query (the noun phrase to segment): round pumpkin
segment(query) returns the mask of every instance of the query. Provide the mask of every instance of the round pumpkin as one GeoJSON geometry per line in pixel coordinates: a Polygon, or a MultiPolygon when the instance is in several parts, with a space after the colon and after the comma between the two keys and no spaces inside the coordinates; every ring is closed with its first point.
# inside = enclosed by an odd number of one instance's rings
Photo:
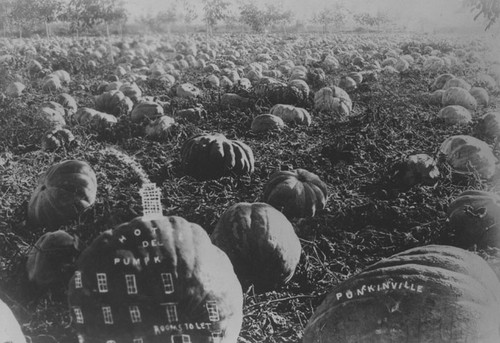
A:
{"type": "Polygon", "coordinates": [[[208,343],[217,341],[223,343],[236,343],[242,323],[243,296],[241,287],[228,258],[221,250],[212,244],[209,237],[203,228],[180,217],[172,216],[154,218],[138,217],[98,236],[80,256],[77,262],[77,269],[69,285],[69,303],[73,317],[73,322],[80,342],[104,343],[112,341],[119,342],[179,342],[208,343]]]}
{"type": "Polygon", "coordinates": [[[184,98],[194,98],[199,97],[202,95],[202,91],[197,87],[193,85],[190,83],[184,83],[177,86],[176,91],[177,96],[184,98]]]}
{"type": "Polygon", "coordinates": [[[61,148],[67,149],[74,145],[78,144],[74,136],[70,130],[61,128],[62,127],[57,127],[52,130],[46,133],[42,139],[42,150],[47,151],[55,151],[61,148]]]}
{"type": "Polygon", "coordinates": [[[455,105],[459,105],[466,108],[471,111],[475,110],[477,106],[477,102],[475,98],[465,89],[460,87],[451,87],[447,89],[443,92],[442,105],[444,106],[455,105]]]}
{"type": "Polygon", "coordinates": [[[445,156],[446,160],[456,172],[466,174],[477,172],[481,178],[489,179],[494,176],[496,172],[496,164],[498,161],[490,147],[484,142],[471,136],[463,135],[450,136],[441,144],[440,151],[445,156]]]}
{"type": "Polygon", "coordinates": [[[224,251],[228,256],[241,283],[246,287],[253,284],[258,292],[271,290],[287,282],[291,279],[300,260],[301,248],[300,242],[291,224],[283,214],[270,205],[263,203],[250,203],[242,202],[229,207],[221,216],[211,236],[213,243],[224,251]]]}
{"type": "Polygon", "coordinates": [[[66,93],[61,93],[58,97],[57,102],[62,105],[65,111],[66,116],[70,116],[76,112],[78,108],[77,105],[76,100],[70,95],[66,93]]]}
{"type": "Polygon", "coordinates": [[[284,120],[275,115],[269,114],[263,114],[256,116],[253,120],[251,124],[251,130],[255,133],[259,133],[271,131],[278,131],[284,128],[285,126],[284,120]]]}
{"type": "Polygon", "coordinates": [[[324,209],[328,195],[327,185],[315,174],[303,169],[297,169],[289,171],[282,171],[274,173],[264,187],[263,201],[271,205],[282,212],[288,217],[296,217],[301,218],[314,216],[317,209],[324,209]]]}
{"type": "Polygon", "coordinates": [[[484,88],[480,87],[472,87],[469,91],[470,94],[474,97],[476,101],[479,106],[487,107],[489,104],[490,99],[489,96],[488,92],[484,88]]]}
{"type": "Polygon", "coordinates": [[[280,117],[285,123],[289,123],[302,124],[309,126],[311,124],[312,120],[311,116],[307,110],[303,108],[297,107],[291,105],[281,104],[277,104],[270,109],[270,114],[280,117]]]}
{"type": "Polygon", "coordinates": [[[489,138],[494,138],[498,139],[500,136],[500,112],[489,112],[480,118],[476,128],[478,133],[489,138]]]}
{"type": "Polygon", "coordinates": [[[227,139],[223,134],[200,134],[190,138],[184,142],[181,148],[181,164],[186,173],[200,180],[216,179],[224,176],[249,174],[253,173],[255,160],[253,153],[249,146],[240,141],[227,139]]]}
{"type": "Polygon", "coordinates": [[[451,79],[453,79],[456,77],[452,74],[451,74],[445,73],[447,74],[442,74],[438,76],[430,87],[430,90],[433,91],[439,90],[443,89],[444,85],[451,79]]]}
{"type": "Polygon", "coordinates": [[[80,107],[77,111],[71,118],[72,123],[97,129],[105,128],[113,125],[117,123],[117,118],[113,115],[85,107],[80,107]]]}
{"type": "Polygon", "coordinates": [[[334,86],[335,87],[325,87],[321,89],[315,93],[314,102],[314,106],[318,111],[323,112],[332,113],[340,118],[344,118],[347,116],[349,116],[352,110],[352,102],[348,94],[342,89],[334,86]]]}
{"type": "Polygon", "coordinates": [[[135,105],[133,109],[130,114],[132,122],[139,122],[146,118],[153,120],[164,115],[164,110],[161,105],[154,101],[141,101],[135,105]]]}
{"type": "Polygon", "coordinates": [[[304,343],[320,343],[333,342],[340,343],[355,342],[359,343],[388,342],[471,342],[493,343],[500,341],[500,283],[493,271],[483,259],[473,253],[455,247],[432,245],[408,250],[385,259],[369,267],[360,273],[336,286],[316,310],[306,326],[303,339],[304,343]]]}
{"type": "Polygon", "coordinates": [[[437,117],[444,120],[445,124],[450,125],[461,125],[468,124],[472,122],[472,116],[469,110],[459,105],[450,105],[441,109],[438,114],[437,117]]]}
{"type": "Polygon", "coordinates": [[[485,248],[489,246],[500,248],[500,196],[494,193],[476,190],[470,190],[462,193],[454,200],[450,204],[447,212],[449,220],[449,225],[455,234],[458,243],[461,247],[468,248],[476,245],[480,248],[485,248]]]}
{"type": "Polygon", "coordinates": [[[68,160],[56,164],[50,167],[39,180],[38,185],[31,196],[28,205],[28,220],[31,224],[42,226],[49,228],[55,228],[72,220],[77,218],[81,213],[92,205],[95,201],[97,189],[96,175],[92,169],[86,162],[75,160],[68,160]]]}
{"type": "Polygon", "coordinates": [[[68,283],[74,270],[74,263],[80,251],[80,244],[77,238],[62,230],[46,233],[39,238],[29,252],[26,264],[26,268],[29,280],[42,287],[51,285],[57,283],[68,283]]]}
{"type": "Polygon", "coordinates": [[[8,306],[0,299],[0,342],[9,343],[26,343],[26,339],[22,332],[20,325],[16,318],[8,306]]]}
{"type": "Polygon", "coordinates": [[[133,103],[131,99],[126,96],[120,91],[116,90],[112,90],[104,93],[100,95],[95,98],[95,110],[114,115],[115,116],[119,116],[122,114],[128,114],[132,111],[133,103]]]}

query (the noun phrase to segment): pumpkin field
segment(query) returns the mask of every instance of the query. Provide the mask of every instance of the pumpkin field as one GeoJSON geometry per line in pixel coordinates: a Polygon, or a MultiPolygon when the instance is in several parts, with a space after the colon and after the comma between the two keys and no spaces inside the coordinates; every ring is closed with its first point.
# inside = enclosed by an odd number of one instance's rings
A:
{"type": "Polygon", "coordinates": [[[0,39],[0,299],[11,309],[27,342],[305,342],[327,342],[330,334],[339,342],[500,342],[500,285],[495,275],[500,278],[500,146],[500,49],[498,37],[369,32],[332,34],[185,34],[133,36],[0,39]],[[347,299],[361,300],[365,288],[375,296],[392,290],[426,298],[391,304],[387,312],[401,318],[387,324],[380,317],[382,305],[364,303],[347,312],[347,299]],[[160,260],[176,264],[175,281],[162,269],[162,283],[172,282],[177,292],[161,299],[154,293],[141,295],[141,288],[153,289],[160,260]],[[206,331],[206,320],[199,319],[201,308],[206,308],[213,324],[210,337],[189,336],[172,314],[206,331]],[[160,195],[160,216],[153,220],[144,213],[145,188],[160,195]],[[125,272],[129,293],[136,296],[131,303],[110,279],[122,277],[125,272]],[[159,301],[167,309],[168,325],[154,322],[159,301]],[[419,320],[421,332],[398,328],[419,320]],[[340,298],[346,306],[336,312],[327,308],[340,298]],[[315,310],[324,311],[339,325],[321,323],[324,313],[315,310]],[[455,316],[437,329],[432,320],[455,316]],[[374,337],[356,334],[376,326],[374,337]],[[97,286],[90,287],[89,275],[97,273],[97,286]],[[474,282],[485,279],[482,294],[474,282]],[[210,305],[220,306],[215,321],[210,305]],[[118,310],[127,305],[132,319],[118,310]],[[319,327],[333,331],[320,337],[319,327]],[[436,285],[432,296],[425,292],[436,285]]]}

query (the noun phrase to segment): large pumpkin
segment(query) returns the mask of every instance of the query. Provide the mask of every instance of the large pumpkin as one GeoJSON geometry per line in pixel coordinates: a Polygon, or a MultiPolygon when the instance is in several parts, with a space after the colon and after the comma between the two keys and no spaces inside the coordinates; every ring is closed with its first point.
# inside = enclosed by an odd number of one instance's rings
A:
{"type": "Polygon", "coordinates": [[[5,343],[26,343],[26,339],[21,330],[21,328],[16,318],[8,306],[0,299],[0,342],[5,343]]]}
{"type": "Polygon", "coordinates": [[[300,242],[291,224],[283,214],[270,205],[263,203],[250,203],[242,202],[229,207],[221,216],[211,236],[212,241],[227,254],[233,265],[240,281],[245,287],[253,284],[257,291],[267,291],[287,282],[292,278],[300,258],[301,248],[300,242]]]}
{"type": "Polygon", "coordinates": [[[260,133],[272,131],[278,131],[284,128],[285,126],[283,119],[278,116],[271,114],[260,114],[254,118],[251,124],[251,128],[252,132],[256,133],[260,133]]]}
{"type": "Polygon", "coordinates": [[[92,128],[96,130],[106,128],[112,126],[118,122],[117,118],[114,115],[99,111],[89,108],[85,107],[81,107],[72,115],[71,119],[72,123],[83,126],[92,128]]]}
{"type": "Polygon", "coordinates": [[[129,222],[102,233],[81,255],[77,262],[77,269],[69,285],[69,301],[80,342],[104,343],[109,342],[149,342],[236,343],[242,323],[242,313],[243,297],[241,287],[228,258],[220,249],[213,245],[203,228],[180,217],[171,216],[155,218],[138,217],[129,222]]]}
{"type": "Polygon", "coordinates": [[[67,160],[51,166],[39,180],[38,184],[31,197],[28,204],[28,222],[34,225],[43,226],[49,228],[55,228],[72,220],[77,218],[79,214],[92,205],[95,201],[97,189],[96,175],[92,169],[86,162],[75,160],[67,160]]]}
{"type": "Polygon", "coordinates": [[[249,146],[240,141],[227,139],[223,134],[199,134],[188,139],[181,147],[181,164],[186,173],[200,180],[215,179],[225,176],[251,174],[254,170],[254,163],[255,161],[253,153],[249,146]]]}
{"type": "Polygon", "coordinates": [[[273,174],[264,187],[263,201],[282,211],[288,217],[296,217],[301,218],[314,216],[317,209],[323,209],[326,204],[328,192],[326,184],[315,174],[303,169],[297,169],[289,171],[281,171],[273,174]]]}
{"type": "Polygon", "coordinates": [[[500,196],[496,194],[484,191],[476,190],[471,190],[461,193],[450,205],[447,212],[449,220],[449,225],[455,234],[458,244],[462,247],[469,248],[476,244],[480,248],[484,248],[491,246],[500,248],[500,196]]]}
{"type": "Polygon", "coordinates": [[[472,118],[471,114],[469,110],[459,105],[450,105],[441,109],[438,114],[437,117],[444,120],[445,124],[452,125],[462,125],[467,124],[472,122],[472,118]]]}
{"type": "Polygon", "coordinates": [[[476,110],[477,102],[475,98],[470,94],[468,90],[460,87],[451,87],[447,89],[443,92],[442,105],[444,106],[455,105],[459,105],[468,109],[472,111],[476,110]]]}
{"type": "Polygon", "coordinates": [[[463,135],[455,135],[447,138],[442,144],[439,151],[445,156],[446,160],[456,172],[466,174],[476,172],[483,178],[488,179],[494,176],[496,172],[496,167],[497,159],[493,153],[492,149],[484,142],[471,136],[463,135]]]}
{"type": "Polygon", "coordinates": [[[131,112],[130,117],[131,115],[131,121],[135,122],[139,122],[146,118],[150,120],[154,120],[164,115],[164,110],[162,106],[156,102],[152,101],[142,101],[137,103],[131,112]]]}
{"type": "Polygon", "coordinates": [[[481,117],[477,124],[476,129],[478,133],[486,137],[498,139],[500,136],[500,112],[488,112],[481,117]]]}
{"type": "Polygon", "coordinates": [[[337,286],[316,310],[306,326],[303,343],[340,343],[355,342],[359,343],[388,342],[460,342],[489,343],[500,342],[500,284],[494,272],[483,259],[472,253],[455,247],[433,245],[408,250],[392,256],[377,263],[337,286]]]}

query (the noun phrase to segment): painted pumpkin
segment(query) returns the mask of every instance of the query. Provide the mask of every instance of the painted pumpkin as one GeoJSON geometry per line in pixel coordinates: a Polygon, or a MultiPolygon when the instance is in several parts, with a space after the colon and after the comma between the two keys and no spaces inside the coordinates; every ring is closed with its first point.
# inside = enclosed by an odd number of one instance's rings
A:
{"type": "Polygon", "coordinates": [[[315,174],[303,169],[297,169],[289,171],[282,171],[274,173],[264,187],[263,201],[271,205],[282,212],[288,217],[294,217],[298,218],[311,217],[315,215],[317,209],[324,209],[328,195],[328,190],[326,184],[315,174]]]}
{"type": "Polygon", "coordinates": [[[449,246],[430,245],[411,249],[384,259],[338,285],[333,290],[316,310],[306,326],[303,339],[303,343],[352,342],[362,343],[383,342],[477,342],[492,343],[500,341],[500,283],[493,271],[481,257],[462,249],[449,246]]]}
{"type": "Polygon", "coordinates": [[[270,109],[270,114],[280,117],[285,123],[292,123],[305,125],[309,126],[311,124],[312,120],[311,116],[307,110],[303,108],[297,107],[291,105],[281,104],[277,104],[270,109]]]}
{"type": "Polygon", "coordinates": [[[272,131],[278,131],[284,128],[285,124],[283,120],[279,117],[275,115],[269,114],[263,114],[256,116],[253,120],[251,124],[251,128],[252,132],[257,133],[272,131]]]}
{"type": "Polygon", "coordinates": [[[255,160],[252,150],[244,143],[240,141],[227,139],[223,134],[200,134],[190,138],[184,142],[181,148],[181,164],[186,173],[200,180],[215,179],[225,176],[236,175],[243,175],[253,173],[255,160]]]}
{"type": "Polygon", "coordinates": [[[347,116],[349,116],[352,110],[352,102],[348,94],[342,89],[334,86],[335,87],[325,87],[321,89],[315,93],[314,101],[314,105],[315,109],[321,112],[331,113],[340,118],[344,118],[347,116]]]}
{"type": "Polygon", "coordinates": [[[117,116],[124,114],[128,114],[132,111],[133,103],[131,99],[126,96],[120,91],[113,90],[104,93],[100,95],[95,98],[95,110],[99,111],[117,116]]]}
{"type": "Polygon", "coordinates": [[[472,122],[472,116],[470,112],[465,108],[459,105],[450,105],[441,109],[438,114],[437,117],[444,120],[445,124],[450,125],[461,125],[468,124],[472,122]]]}
{"type": "Polygon", "coordinates": [[[80,342],[149,342],[236,343],[241,328],[243,299],[242,290],[228,257],[218,248],[212,244],[209,237],[203,228],[180,217],[172,216],[152,218],[139,217],[101,234],[80,256],[77,262],[77,269],[69,285],[69,302],[73,317],[73,322],[80,342]]]}
{"type": "Polygon", "coordinates": [[[90,108],[84,107],[80,107],[77,111],[71,118],[72,124],[77,124],[83,126],[90,127],[94,129],[100,129],[109,127],[117,123],[117,118],[113,115],[95,110],[90,108]]]}
{"type": "Polygon", "coordinates": [[[49,232],[41,236],[29,252],[26,264],[26,268],[28,275],[28,279],[33,282],[42,287],[49,286],[56,283],[66,283],[70,280],[71,276],[74,271],[74,263],[80,251],[80,244],[78,239],[64,231],[58,230],[59,231],[49,232]]]}
{"type": "Polygon", "coordinates": [[[471,136],[464,135],[450,136],[443,142],[440,148],[440,152],[445,156],[446,160],[454,170],[456,172],[465,174],[477,172],[481,178],[489,179],[495,175],[497,159],[493,153],[492,149],[484,142],[471,136]]]}
{"type": "Polygon", "coordinates": [[[130,116],[132,122],[139,122],[146,118],[150,120],[153,120],[160,117],[164,114],[164,110],[162,106],[156,102],[152,101],[142,101],[137,103],[131,112],[130,116]]]}
{"type": "Polygon", "coordinates": [[[488,192],[476,190],[470,190],[462,193],[450,204],[447,212],[449,220],[449,225],[452,229],[460,246],[465,248],[469,248],[476,244],[480,248],[485,248],[489,246],[500,248],[500,196],[496,194],[488,192]]]}
{"type": "Polygon", "coordinates": [[[444,106],[455,105],[459,105],[468,109],[472,111],[476,109],[477,105],[477,101],[468,91],[463,88],[459,87],[451,87],[447,89],[443,92],[442,105],[444,106]]]}
{"type": "Polygon", "coordinates": [[[28,222],[34,225],[43,226],[49,228],[55,228],[72,220],[77,218],[82,212],[91,206],[95,201],[97,189],[96,175],[92,169],[86,162],[75,160],[67,160],[51,166],[40,179],[36,188],[31,196],[28,205],[28,222]]]}
{"type": "Polygon", "coordinates": [[[0,342],[7,343],[26,343],[26,339],[22,332],[20,325],[16,318],[9,307],[1,300],[0,301],[0,342]]]}
{"type": "Polygon", "coordinates": [[[291,224],[283,214],[270,205],[263,203],[250,203],[242,202],[229,207],[221,216],[211,236],[212,242],[227,254],[233,265],[240,282],[246,287],[253,284],[258,291],[264,291],[271,290],[287,282],[291,279],[300,260],[301,248],[300,242],[291,224]]]}

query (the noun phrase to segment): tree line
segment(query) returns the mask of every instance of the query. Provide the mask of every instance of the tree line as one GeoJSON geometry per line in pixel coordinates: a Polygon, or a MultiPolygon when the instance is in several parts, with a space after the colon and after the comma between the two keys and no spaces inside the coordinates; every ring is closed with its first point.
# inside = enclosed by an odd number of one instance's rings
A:
{"type": "MultiPolygon", "coordinates": [[[[200,13],[192,0],[174,0],[167,9],[139,17],[138,21],[142,26],[154,32],[168,32],[173,25],[180,24],[188,26],[200,18],[205,24],[207,32],[211,33],[217,25],[223,22],[228,27],[243,23],[255,32],[264,32],[272,27],[279,27],[284,28],[304,20],[295,17],[296,14],[279,3],[273,2],[263,5],[257,5],[253,0],[232,0],[237,2],[237,6],[232,6],[231,0],[202,0],[202,8],[200,13]]],[[[23,31],[33,31],[36,26],[44,25],[47,37],[50,33],[50,23],[57,21],[68,22],[71,32],[78,34],[101,24],[117,24],[122,25],[129,19],[124,0],[0,0],[0,24],[5,32],[17,31],[21,35],[23,31]]],[[[310,19],[311,24],[321,25],[323,32],[328,32],[330,28],[342,28],[349,18],[354,22],[362,26],[377,27],[392,21],[388,15],[382,12],[374,14],[366,12],[352,13],[345,5],[345,0],[336,0],[318,9],[310,19]]],[[[488,28],[495,23],[500,15],[500,0],[462,0],[462,5],[474,13],[475,18],[484,17],[488,28]]]]}

